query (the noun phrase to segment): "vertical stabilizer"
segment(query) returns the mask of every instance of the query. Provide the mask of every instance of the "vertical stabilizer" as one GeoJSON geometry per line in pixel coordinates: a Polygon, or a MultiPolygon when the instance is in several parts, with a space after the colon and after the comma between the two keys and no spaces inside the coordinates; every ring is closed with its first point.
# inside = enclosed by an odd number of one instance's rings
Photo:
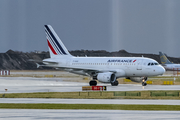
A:
{"type": "Polygon", "coordinates": [[[51,58],[54,57],[61,56],[65,56],[63,57],[68,56],[72,56],[68,51],[58,36],[54,30],[51,25],[45,25],[45,31],[48,45],[51,58]]]}
{"type": "Polygon", "coordinates": [[[159,52],[160,58],[162,64],[172,64],[162,52],[159,52]]]}

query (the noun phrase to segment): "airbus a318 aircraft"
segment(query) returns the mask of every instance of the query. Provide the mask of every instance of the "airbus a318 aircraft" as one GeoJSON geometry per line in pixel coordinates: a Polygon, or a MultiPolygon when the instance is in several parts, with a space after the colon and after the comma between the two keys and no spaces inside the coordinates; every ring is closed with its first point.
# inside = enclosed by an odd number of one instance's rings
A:
{"type": "Polygon", "coordinates": [[[175,64],[169,61],[167,57],[161,52],[159,52],[161,62],[163,67],[168,71],[180,71],[180,64],[175,64]]]}
{"type": "Polygon", "coordinates": [[[89,83],[90,86],[95,86],[97,85],[97,81],[105,83],[109,83],[113,86],[117,86],[119,84],[117,80],[117,78],[124,77],[136,82],[142,82],[143,87],[144,86],[148,85],[146,83],[147,79],[149,76],[153,76],[162,75],[165,71],[165,69],[154,60],[149,58],[139,57],[76,57],[71,55],[66,48],[58,36],[50,25],[45,25],[45,31],[50,54],[50,58],[42,60],[43,64],[44,65],[38,65],[41,66],[52,67],[73,73],[86,76],[90,76],[92,79],[89,83]]]}

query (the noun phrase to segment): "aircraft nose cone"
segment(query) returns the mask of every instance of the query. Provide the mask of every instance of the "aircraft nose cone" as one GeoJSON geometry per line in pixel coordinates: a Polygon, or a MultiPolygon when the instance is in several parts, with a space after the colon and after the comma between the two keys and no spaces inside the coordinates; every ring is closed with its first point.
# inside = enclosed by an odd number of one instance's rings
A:
{"type": "Polygon", "coordinates": [[[163,75],[165,72],[165,71],[164,67],[160,66],[159,73],[159,74],[163,75]]]}

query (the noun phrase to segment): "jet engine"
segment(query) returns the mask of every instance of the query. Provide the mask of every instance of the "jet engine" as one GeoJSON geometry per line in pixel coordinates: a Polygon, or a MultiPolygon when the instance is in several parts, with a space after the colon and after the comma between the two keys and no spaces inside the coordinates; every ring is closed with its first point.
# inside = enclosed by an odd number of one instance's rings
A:
{"type": "Polygon", "coordinates": [[[101,82],[108,83],[114,83],[116,80],[116,75],[114,73],[108,72],[104,72],[106,73],[98,73],[97,76],[97,80],[101,82]]]}
{"type": "Polygon", "coordinates": [[[148,77],[129,77],[125,79],[130,79],[131,81],[138,82],[142,82],[143,78],[146,82],[147,78],[148,77]]]}

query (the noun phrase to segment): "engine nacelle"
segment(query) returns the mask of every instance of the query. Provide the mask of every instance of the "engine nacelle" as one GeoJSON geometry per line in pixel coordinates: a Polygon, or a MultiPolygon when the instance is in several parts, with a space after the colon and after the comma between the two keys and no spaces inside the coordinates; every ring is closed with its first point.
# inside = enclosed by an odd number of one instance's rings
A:
{"type": "Polygon", "coordinates": [[[142,82],[143,78],[146,82],[147,78],[148,77],[129,77],[125,79],[129,79],[134,82],[142,82]]]}
{"type": "Polygon", "coordinates": [[[106,83],[112,83],[116,81],[116,75],[115,74],[110,72],[105,72],[107,73],[98,73],[97,78],[98,81],[106,83]]]}

